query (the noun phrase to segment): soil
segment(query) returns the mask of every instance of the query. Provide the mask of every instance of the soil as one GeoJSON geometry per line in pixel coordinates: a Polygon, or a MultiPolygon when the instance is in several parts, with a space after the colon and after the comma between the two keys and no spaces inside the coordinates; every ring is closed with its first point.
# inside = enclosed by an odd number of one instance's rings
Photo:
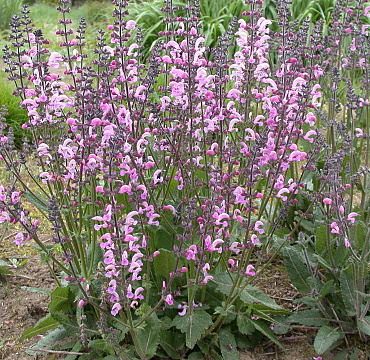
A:
{"type": "MultiPolygon", "coordinates": [[[[18,339],[23,331],[34,325],[37,321],[48,313],[48,296],[26,290],[25,286],[53,290],[54,282],[50,275],[48,268],[40,262],[37,254],[30,254],[27,263],[13,270],[13,275],[0,276],[0,359],[13,360],[46,360],[63,359],[67,355],[61,355],[43,352],[36,355],[29,355],[25,352],[38,341],[37,337],[29,340],[25,340],[20,344],[18,339]]],[[[286,349],[285,353],[267,340],[252,351],[240,351],[240,360],[312,360],[318,357],[314,350],[313,343],[315,335],[315,330],[308,330],[297,329],[297,331],[283,336],[279,339],[286,349]]],[[[292,311],[298,310],[292,300],[299,296],[297,291],[286,276],[282,262],[278,260],[275,265],[263,279],[260,279],[255,283],[283,307],[292,311]]],[[[3,260],[9,261],[12,259],[2,255],[8,253],[0,243],[0,250],[3,260]]],[[[322,356],[322,360],[334,360],[336,352],[322,356]]],[[[357,355],[359,360],[369,360],[369,356],[363,352],[357,355]]],[[[18,264],[22,261],[23,257],[19,257],[18,264]]],[[[370,354],[370,348],[368,348],[365,353],[370,354]]]]}

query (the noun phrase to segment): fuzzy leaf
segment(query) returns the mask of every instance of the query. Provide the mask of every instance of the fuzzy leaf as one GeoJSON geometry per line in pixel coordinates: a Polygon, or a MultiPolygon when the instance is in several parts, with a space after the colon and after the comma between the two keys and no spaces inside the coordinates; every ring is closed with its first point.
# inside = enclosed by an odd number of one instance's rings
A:
{"type": "Polygon", "coordinates": [[[28,191],[25,191],[23,194],[24,197],[33,205],[40,210],[46,212],[48,212],[47,205],[47,201],[45,200],[40,196],[36,196],[32,193],[28,191]]]}
{"type": "Polygon", "coordinates": [[[326,232],[327,230],[325,225],[318,227],[316,230],[315,249],[317,253],[321,255],[326,248],[326,232]]]}
{"type": "Polygon", "coordinates": [[[316,352],[320,355],[324,353],[340,338],[340,334],[334,329],[328,326],[324,326],[319,329],[319,330],[314,341],[314,347],[316,352]]]}
{"type": "Polygon", "coordinates": [[[58,324],[58,322],[51,317],[49,313],[48,315],[35,324],[34,326],[24,331],[19,339],[19,342],[23,342],[24,339],[29,339],[37,335],[43,334],[44,333],[55,328],[58,324]]]}
{"type": "Polygon", "coordinates": [[[219,275],[214,275],[214,279],[211,281],[213,282],[217,285],[216,288],[216,290],[227,296],[229,295],[232,288],[233,280],[228,274],[217,274],[219,275]]]}
{"type": "Polygon", "coordinates": [[[272,331],[266,323],[265,321],[261,320],[256,320],[258,321],[253,321],[253,324],[257,330],[267,337],[276,344],[282,349],[284,350],[284,348],[280,342],[277,339],[272,331]]]}
{"type": "MultiPolygon", "coordinates": [[[[47,348],[49,347],[57,341],[60,341],[66,338],[68,334],[67,333],[65,329],[61,326],[58,326],[37,342],[33,347],[37,349],[47,348]]],[[[41,354],[41,352],[37,352],[37,350],[32,350],[32,348],[31,348],[25,352],[29,354],[30,355],[41,354]]]]}
{"type": "Polygon", "coordinates": [[[328,324],[328,320],[324,319],[321,315],[319,310],[318,310],[312,309],[314,310],[307,310],[301,311],[292,315],[288,317],[288,321],[308,326],[324,326],[328,324]]]}
{"type": "Polygon", "coordinates": [[[148,358],[152,358],[155,354],[160,341],[160,323],[157,316],[153,313],[146,321],[146,325],[144,329],[137,332],[137,337],[141,348],[145,354],[148,358]]]}
{"type": "Polygon", "coordinates": [[[180,350],[184,347],[184,335],[182,334],[170,331],[162,331],[160,334],[160,345],[165,351],[171,359],[180,359],[180,356],[178,352],[180,350]]]}
{"type": "Polygon", "coordinates": [[[69,299],[69,286],[65,287],[59,287],[54,290],[51,294],[51,300],[49,304],[49,309],[51,314],[55,311],[60,311],[67,310],[69,309],[71,305],[69,299]]]}
{"type": "Polygon", "coordinates": [[[305,264],[305,261],[302,254],[297,250],[292,247],[285,247],[282,252],[282,255],[285,261],[286,269],[291,280],[293,284],[298,290],[298,291],[303,294],[310,293],[311,289],[307,281],[307,279],[311,276],[305,264]]]}
{"type": "Polygon", "coordinates": [[[257,287],[251,285],[247,285],[240,295],[240,299],[245,303],[248,304],[259,303],[269,307],[272,309],[277,309],[275,310],[281,309],[281,306],[280,306],[273,301],[269,296],[264,293],[257,287]]]}
{"type": "Polygon", "coordinates": [[[245,335],[251,335],[255,330],[255,328],[252,321],[247,317],[242,315],[238,315],[237,318],[237,325],[240,333],[244,334],[245,335]]]}
{"type": "Polygon", "coordinates": [[[27,291],[41,294],[48,295],[50,296],[52,291],[47,289],[43,289],[35,287],[23,286],[21,288],[27,291]]]}
{"type": "Polygon", "coordinates": [[[356,304],[354,294],[355,296],[353,280],[351,278],[346,272],[342,271],[340,275],[340,285],[342,296],[343,301],[346,309],[346,311],[349,316],[353,316],[356,314],[356,310],[355,305],[356,304]]]}
{"type": "Polygon", "coordinates": [[[223,327],[220,329],[219,336],[220,346],[222,355],[224,359],[233,360],[240,360],[239,355],[237,350],[237,346],[235,338],[231,331],[230,327],[223,327]]]}
{"type": "Polygon", "coordinates": [[[179,329],[182,332],[186,334],[186,346],[191,349],[195,346],[197,342],[205,331],[212,323],[212,317],[205,311],[201,309],[196,309],[191,313],[186,313],[186,315],[182,316],[177,315],[173,320],[172,325],[179,329]]]}
{"type": "Polygon", "coordinates": [[[358,327],[361,331],[369,336],[370,336],[370,316],[367,316],[363,318],[365,319],[358,319],[357,322],[358,327]]]}
{"type": "Polygon", "coordinates": [[[154,262],[154,266],[155,272],[158,277],[162,276],[168,278],[169,278],[171,272],[173,272],[175,267],[176,261],[176,259],[175,254],[167,250],[161,249],[160,254],[155,257],[154,262]]]}

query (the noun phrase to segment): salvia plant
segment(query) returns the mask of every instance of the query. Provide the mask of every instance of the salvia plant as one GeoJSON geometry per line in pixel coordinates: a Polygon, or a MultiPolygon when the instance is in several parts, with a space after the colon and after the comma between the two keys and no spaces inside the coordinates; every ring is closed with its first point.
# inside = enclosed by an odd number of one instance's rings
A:
{"type": "Polygon", "coordinates": [[[4,121],[5,107],[0,128],[0,152],[2,164],[9,174],[9,182],[0,185],[0,222],[14,224],[19,230],[14,239],[17,245],[33,240],[51,271],[57,286],[50,294],[49,314],[22,334],[21,340],[50,330],[38,347],[77,334],[71,349],[83,359],[101,358],[148,359],[155,357],[199,359],[206,355],[218,359],[238,359],[238,348],[254,347],[264,335],[281,347],[275,334],[287,331],[296,323],[320,328],[314,343],[319,355],[357,334],[365,342],[370,334],[368,283],[369,241],[369,45],[367,25],[362,25],[370,10],[359,2],[354,11],[345,0],[337,2],[329,35],[322,38],[322,25],[319,21],[310,34],[308,21],[290,23],[289,0],[277,1],[279,31],[270,34],[271,21],[263,17],[261,0],[247,0],[241,20],[234,18],[215,46],[205,48],[199,1],[189,0],[183,8],[187,16],[178,16],[171,0],[164,0],[165,28],[147,60],[143,61],[142,42],[145,35],[127,13],[127,1],[114,1],[113,17],[106,30],[99,30],[93,57],[86,56],[85,20],[72,25],[68,0],[61,0],[58,36],[62,52],[48,51],[50,41],[44,38],[41,30],[31,31],[28,7],[12,20],[11,45],[4,48],[6,70],[29,117],[23,128],[31,133],[31,141],[25,140],[21,151],[15,151],[12,131],[4,121]],[[301,300],[311,307],[310,311],[291,315],[252,283],[270,269],[279,253],[286,262],[287,271],[297,289],[305,295],[301,300]],[[35,219],[30,204],[45,218],[48,229],[35,219]],[[50,242],[42,241],[50,233],[50,242]]]}

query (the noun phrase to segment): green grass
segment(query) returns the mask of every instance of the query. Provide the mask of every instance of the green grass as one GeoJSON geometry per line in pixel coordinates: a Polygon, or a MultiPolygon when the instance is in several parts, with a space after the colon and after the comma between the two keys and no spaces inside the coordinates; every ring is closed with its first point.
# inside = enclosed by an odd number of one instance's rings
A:
{"type": "Polygon", "coordinates": [[[18,13],[20,9],[22,4],[22,0],[0,0],[0,30],[6,30],[8,27],[11,20],[11,18],[14,14],[18,13]]]}
{"type": "Polygon", "coordinates": [[[14,133],[16,146],[20,149],[22,141],[25,135],[25,131],[21,128],[22,124],[28,120],[27,115],[27,111],[19,106],[20,99],[12,95],[12,93],[14,90],[14,84],[7,80],[7,73],[6,75],[3,70],[0,73],[0,106],[7,104],[8,108],[8,114],[6,117],[7,129],[4,130],[6,134],[8,128],[12,126],[14,133]]]}

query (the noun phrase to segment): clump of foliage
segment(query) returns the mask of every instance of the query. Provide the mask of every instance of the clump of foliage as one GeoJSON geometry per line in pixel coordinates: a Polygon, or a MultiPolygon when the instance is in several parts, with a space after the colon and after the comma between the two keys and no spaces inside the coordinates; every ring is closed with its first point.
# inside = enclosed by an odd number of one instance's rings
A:
{"type": "Polygon", "coordinates": [[[9,136],[14,136],[14,141],[17,148],[20,149],[23,141],[24,137],[31,134],[26,132],[22,129],[22,125],[27,121],[27,113],[26,109],[21,108],[19,104],[19,99],[12,94],[15,89],[13,84],[7,81],[7,78],[4,72],[0,72],[0,107],[6,105],[6,113],[5,115],[7,127],[4,131],[7,135],[9,132],[9,128],[12,135],[9,136]]]}
{"type": "Polygon", "coordinates": [[[121,357],[126,359],[191,358],[238,359],[238,348],[255,346],[264,335],[281,347],[271,327],[274,322],[289,330],[289,322],[304,322],[299,312],[286,320],[283,315],[291,315],[253,284],[280,253],[285,259],[287,270],[299,290],[309,295],[301,300],[312,307],[312,322],[321,327],[314,344],[320,354],[338,345],[350,329],[365,341],[370,334],[367,268],[369,252],[369,169],[368,34],[360,20],[370,12],[359,3],[355,11],[342,0],[333,11],[332,37],[322,37],[322,22],[318,22],[310,34],[308,21],[290,22],[290,1],[282,0],[277,4],[278,31],[270,35],[271,21],[262,16],[262,0],[247,0],[241,19],[233,18],[216,43],[207,48],[202,30],[200,1],[187,0],[179,17],[171,0],[164,1],[164,27],[148,58],[143,56],[144,33],[129,16],[127,1],[114,0],[113,16],[105,30],[99,30],[93,58],[85,53],[86,20],[82,18],[76,28],[70,18],[69,0],[62,0],[57,9],[62,16],[56,34],[63,52],[49,51],[51,44],[40,29],[32,31],[28,7],[12,23],[11,46],[4,47],[6,70],[29,117],[22,127],[31,132],[33,141],[17,153],[12,136],[5,132],[5,118],[0,119],[0,158],[13,178],[10,186],[0,185],[0,222],[18,223],[23,229],[15,236],[15,242],[34,241],[52,272],[58,287],[50,294],[49,315],[23,334],[21,340],[53,329],[37,346],[43,346],[77,333],[72,349],[81,359],[121,357]],[[53,235],[49,246],[40,240],[41,228],[26,206],[31,202],[49,223],[53,235]],[[343,83],[347,91],[342,104],[337,90],[343,83]],[[353,87],[358,72],[363,76],[359,90],[353,87]],[[37,160],[37,167],[28,166],[33,157],[37,160]],[[354,299],[347,298],[346,290],[353,291],[354,299]],[[354,201],[356,192],[362,196],[358,204],[354,201]],[[24,172],[31,180],[25,183],[24,172]]]}

